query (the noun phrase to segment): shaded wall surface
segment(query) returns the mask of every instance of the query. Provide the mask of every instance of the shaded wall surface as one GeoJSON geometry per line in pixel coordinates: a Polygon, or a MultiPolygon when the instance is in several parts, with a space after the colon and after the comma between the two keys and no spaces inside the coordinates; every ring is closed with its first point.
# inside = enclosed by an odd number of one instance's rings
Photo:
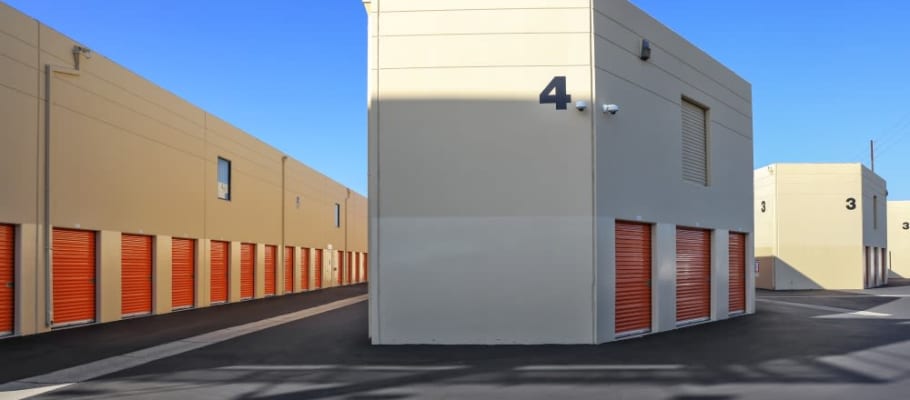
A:
{"type": "Polygon", "coordinates": [[[749,84],[627,2],[575,0],[567,1],[439,1],[367,0],[369,31],[370,265],[377,275],[371,279],[370,333],[374,343],[593,343],[613,340],[613,234],[617,219],[646,222],[656,226],[655,265],[656,331],[675,329],[675,225],[711,229],[718,256],[712,259],[713,319],[726,318],[726,236],[731,232],[747,233],[751,245],[751,89],[749,84]],[[681,180],[681,102],[684,97],[699,98],[710,108],[710,185],[697,188],[681,180]],[[644,36],[654,41],[654,61],[644,63],[634,52],[644,36]],[[621,103],[622,111],[613,117],[598,110],[602,102],[621,103]],[[587,108],[578,111],[576,101],[587,101],[587,108]]]}

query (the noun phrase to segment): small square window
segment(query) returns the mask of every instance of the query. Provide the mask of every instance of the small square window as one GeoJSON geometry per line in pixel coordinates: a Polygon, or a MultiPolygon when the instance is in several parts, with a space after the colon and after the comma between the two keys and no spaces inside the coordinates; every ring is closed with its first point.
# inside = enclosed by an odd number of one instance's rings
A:
{"type": "Polygon", "coordinates": [[[335,215],[335,226],[337,227],[341,227],[341,208],[340,204],[336,203],[335,203],[334,207],[335,215]]]}
{"type": "Polygon", "coordinates": [[[229,160],[219,157],[218,160],[218,199],[231,200],[231,193],[230,189],[231,177],[231,163],[229,160]]]}

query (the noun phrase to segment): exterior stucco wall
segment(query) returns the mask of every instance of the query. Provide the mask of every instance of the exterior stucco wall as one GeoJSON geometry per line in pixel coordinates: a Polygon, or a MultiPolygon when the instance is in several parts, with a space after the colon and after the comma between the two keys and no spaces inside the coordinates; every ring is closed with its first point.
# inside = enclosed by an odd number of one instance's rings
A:
{"type": "Polygon", "coordinates": [[[766,200],[768,209],[773,210],[771,229],[756,229],[757,241],[770,245],[770,251],[763,254],[774,258],[773,288],[779,290],[818,289],[863,289],[864,283],[865,247],[886,248],[885,209],[886,188],[884,180],[859,164],[773,164],[756,170],[756,176],[763,170],[773,177],[776,194],[772,201],[767,192],[756,190],[756,204],[766,200]],[[878,198],[878,227],[873,222],[873,195],[878,198]]]}
{"type": "MultiPolygon", "coordinates": [[[[377,344],[420,343],[594,343],[613,340],[614,230],[616,220],[637,220],[655,224],[654,331],[675,329],[675,226],[701,227],[714,230],[712,319],[727,318],[727,233],[744,232],[752,248],[751,91],[749,84],[630,4],[622,1],[437,1],[370,0],[364,2],[369,16],[369,31],[370,259],[371,273],[370,335],[377,344]],[[710,185],[698,188],[681,178],[681,98],[695,98],[710,108],[710,185]],[[537,101],[542,89],[556,76],[564,77],[572,101],[564,111],[537,101]],[[635,53],[643,36],[653,41],[653,60],[643,64],[635,53]],[[602,102],[620,104],[621,112],[611,117],[599,111],[602,102]],[[573,107],[575,101],[588,101],[588,108],[580,112],[573,107]]],[[[747,268],[747,288],[753,288],[751,268],[747,268]]],[[[747,312],[755,310],[749,294],[747,312]]]]}
{"type": "MultiPolygon", "coordinates": [[[[44,259],[45,199],[49,199],[50,226],[98,231],[99,235],[99,322],[120,319],[120,245],[117,239],[124,233],[156,236],[153,313],[170,312],[170,265],[159,265],[169,259],[169,242],[171,237],[197,239],[196,306],[208,306],[208,239],[280,246],[333,247],[349,251],[366,252],[366,198],[293,159],[285,159],[282,152],[133,73],[100,54],[81,58],[78,72],[74,68],[73,48],[79,43],[0,2],[0,117],[4,124],[0,142],[0,182],[5,191],[0,207],[0,223],[15,224],[39,234],[32,234],[16,267],[22,279],[40,281],[18,292],[16,304],[31,305],[17,310],[18,335],[47,331],[43,309],[45,265],[44,259]],[[231,160],[231,201],[217,199],[217,157],[231,160]],[[334,206],[338,202],[343,208],[341,228],[334,225],[334,206]],[[45,165],[49,165],[49,180],[45,180],[45,165]]],[[[281,277],[283,251],[278,252],[277,266],[281,277]]]]}

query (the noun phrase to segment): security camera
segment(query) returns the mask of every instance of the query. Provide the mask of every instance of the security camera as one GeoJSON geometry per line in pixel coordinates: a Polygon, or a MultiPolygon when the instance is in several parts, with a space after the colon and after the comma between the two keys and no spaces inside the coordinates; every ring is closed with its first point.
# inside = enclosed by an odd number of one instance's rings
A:
{"type": "Polygon", "coordinates": [[[579,111],[583,111],[588,107],[588,103],[585,101],[577,101],[575,104],[576,109],[579,111]]]}
{"type": "Polygon", "coordinates": [[[610,113],[611,115],[615,115],[620,109],[619,105],[613,104],[604,104],[603,107],[603,112],[606,113],[610,113]]]}

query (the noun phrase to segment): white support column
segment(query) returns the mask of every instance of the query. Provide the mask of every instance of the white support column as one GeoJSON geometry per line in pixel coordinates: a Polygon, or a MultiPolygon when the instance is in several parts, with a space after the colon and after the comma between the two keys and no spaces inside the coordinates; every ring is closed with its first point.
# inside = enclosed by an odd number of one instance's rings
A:
{"type": "Polygon", "coordinates": [[[153,276],[153,314],[157,315],[171,312],[172,308],[172,237],[165,235],[157,235],[154,239],[153,276]]]}
{"type": "Polygon", "coordinates": [[[718,229],[713,231],[711,237],[711,320],[715,321],[728,318],[729,314],[729,230],[718,229]]]}
{"type": "Polygon", "coordinates": [[[755,312],[756,279],[755,272],[754,239],[754,233],[746,234],[746,245],[745,249],[746,257],[746,269],[745,273],[746,283],[746,292],[745,296],[746,306],[746,313],[750,314],[755,312]]]}
{"type": "Polygon", "coordinates": [[[597,243],[596,276],[597,280],[596,291],[596,339],[596,343],[602,343],[615,340],[615,252],[615,238],[616,228],[615,220],[611,217],[597,217],[597,243]]]}
{"type": "Polygon", "coordinates": [[[654,229],[652,247],[653,262],[652,279],[652,306],[653,310],[652,325],[652,331],[657,332],[668,331],[676,328],[676,224],[655,224],[654,229]]]}
{"type": "Polygon", "coordinates": [[[194,271],[195,282],[194,287],[195,296],[194,303],[194,307],[206,307],[211,305],[211,239],[196,239],[196,253],[194,271]]]}

